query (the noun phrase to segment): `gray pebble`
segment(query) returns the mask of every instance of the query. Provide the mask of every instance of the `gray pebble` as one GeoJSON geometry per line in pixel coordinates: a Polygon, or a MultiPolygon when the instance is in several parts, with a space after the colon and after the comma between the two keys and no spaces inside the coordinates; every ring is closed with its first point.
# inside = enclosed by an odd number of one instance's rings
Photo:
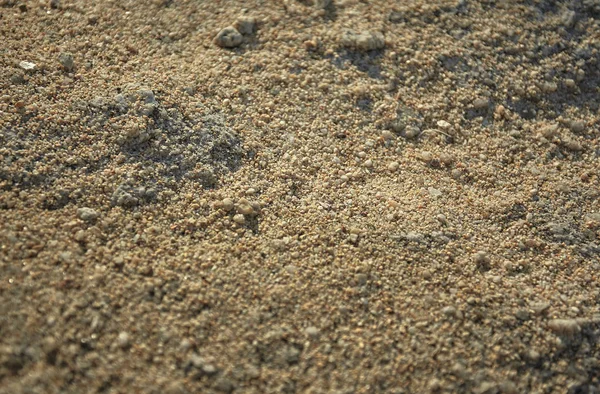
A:
{"type": "Polygon", "coordinates": [[[480,110],[487,109],[489,106],[489,100],[486,98],[479,98],[474,100],[473,105],[474,109],[480,110]]]}
{"type": "Polygon", "coordinates": [[[215,44],[220,47],[227,48],[233,48],[238,46],[242,44],[243,39],[242,35],[236,28],[232,26],[228,26],[220,31],[217,35],[214,40],[215,44]]]}
{"type": "Polygon", "coordinates": [[[548,328],[556,334],[560,336],[570,337],[574,336],[580,332],[581,328],[576,319],[554,319],[548,322],[548,328]]]}
{"type": "Polygon", "coordinates": [[[251,17],[239,17],[234,24],[234,28],[240,33],[243,35],[250,35],[254,33],[256,28],[256,22],[255,18],[251,17]]]}
{"type": "Polygon", "coordinates": [[[412,139],[418,137],[421,132],[419,128],[415,126],[407,126],[405,130],[405,137],[408,139],[412,139]]]}
{"type": "Polygon", "coordinates": [[[88,222],[94,222],[99,217],[99,213],[93,209],[86,207],[82,207],[77,210],[77,216],[82,220],[88,222]]]}
{"type": "Polygon", "coordinates": [[[74,67],[74,60],[72,54],[68,52],[62,52],[61,54],[60,52],[58,59],[61,65],[64,69],[65,70],[69,72],[73,71],[74,67]]]}
{"type": "Polygon", "coordinates": [[[342,34],[341,42],[343,46],[361,51],[369,51],[373,50],[382,49],[385,47],[385,39],[382,33],[378,32],[365,31],[358,33],[351,31],[347,31],[342,34]]]}

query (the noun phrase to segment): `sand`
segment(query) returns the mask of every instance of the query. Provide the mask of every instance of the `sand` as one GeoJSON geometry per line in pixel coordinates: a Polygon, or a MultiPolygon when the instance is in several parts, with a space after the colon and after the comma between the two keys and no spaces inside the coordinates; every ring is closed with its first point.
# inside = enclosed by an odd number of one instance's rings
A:
{"type": "Polygon", "coordinates": [[[0,0],[0,393],[232,393],[404,393],[427,392],[486,393],[596,393],[600,391],[600,94],[600,2],[593,0],[559,2],[546,0],[374,1],[342,0],[156,1],[0,0]]]}

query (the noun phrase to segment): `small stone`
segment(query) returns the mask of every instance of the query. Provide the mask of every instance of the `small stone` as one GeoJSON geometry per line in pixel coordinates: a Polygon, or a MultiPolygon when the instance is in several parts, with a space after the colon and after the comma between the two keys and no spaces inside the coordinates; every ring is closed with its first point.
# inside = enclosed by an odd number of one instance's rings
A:
{"type": "Polygon", "coordinates": [[[125,348],[129,347],[130,343],[130,338],[127,332],[120,332],[117,338],[117,343],[120,348],[125,348]]]}
{"type": "Polygon", "coordinates": [[[392,131],[386,129],[382,131],[382,137],[386,140],[392,140],[396,138],[395,134],[391,132],[392,131]]]}
{"type": "Polygon", "coordinates": [[[541,87],[542,91],[547,94],[556,92],[558,88],[558,86],[556,83],[547,81],[543,83],[541,87]]]}
{"type": "Polygon", "coordinates": [[[82,220],[88,222],[93,222],[97,220],[99,216],[99,213],[93,209],[86,207],[82,207],[77,210],[77,216],[82,220]]]}
{"type": "Polygon", "coordinates": [[[98,23],[99,17],[97,15],[93,14],[92,14],[87,17],[87,21],[89,25],[94,25],[98,23]]]}
{"type": "Polygon", "coordinates": [[[233,219],[235,223],[242,225],[245,223],[245,218],[243,214],[238,214],[234,215],[233,219]]]}
{"type": "Polygon", "coordinates": [[[342,34],[341,42],[343,46],[362,51],[368,51],[382,49],[385,47],[385,40],[383,34],[379,32],[375,32],[365,31],[358,33],[352,31],[347,31],[342,34]]]}
{"type": "Polygon", "coordinates": [[[487,271],[490,269],[490,265],[491,261],[488,255],[485,251],[478,251],[474,256],[474,261],[478,269],[482,270],[487,271]]]}
{"type": "Polygon", "coordinates": [[[572,151],[578,152],[583,150],[583,146],[578,141],[574,140],[567,140],[563,142],[563,146],[572,151]]]}
{"type": "Polygon", "coordinates": [[[442,387],[442,385],[439,379],[435,378],[433,378],[429,380],[428,385],[428,389],[433,392],[435,392],[439,391],[442,387]]]}
{"type": "Polygon", "coordinates": [[[230,198],[226,198],[222,200],[222,205],[224,210],[227,211],[231,211],[234,207],[234,203],[230,198]]]}
{"type": "Polygon", "coordinates": [[[252,17],[245,16],[237,19],[233,26],[237,31],[243,35],[250,35],[254,33],[256,28],[256,19],[252,17]]]}
{"type": "Polygon", "coordinates": [[[420,151],[419,157],[421,160],[427,163],[429,163],[433,161],[434,157],[432,153],[428,151],[422,151],[421,153],[420,151]]]}
{"type": "Polygon", "coordinates": [[[235,385],[231,379],[225,376],[221,376],[215,383],[214,386],[215,390],[225,393],[230,393],[234,391],[235,387],[235,385]]]}
{"type": "Polygon", "coordinates": [[[370,159],[369,159],[365,161],[364,165],[368,168],[372,168],[374,166],[374,162],[370,159]]]}
{"type": "Polygon", "coordinates": [[[388,170],[393,171],[391,172],[397,171],[399,167],[399,163],[397,162],[392,162],[388,164],[388,170]]]}
{"type": "Polygon", "coordinates": [[[72,54],[68,52],[62,52],[61,54],[60,52],[58,59],[63,69],[69,72],[73,71],[74,67],[74,60],[72,54]]]}
{"type": "Polygon", "coordinates": [[[245,199],[240,199],[237,204],[236,209],[239,214],[246,215],[250,215],[254,214],[254,210],[251,204],[245,199]]]}
{"type": "Polygon", "coordinates": [[[556,123],[552,123],[554,124],[546,125],[540,129],[541,134],[545,137],[545,138],[550,139],[556,136],[558,132],[559,125],[556,123]]]}
{"type": "Polygon", "coordinates": [[[486,98],[478,98],[473,101],[473,108],[477,110],[483,110],[488,108],[489,106],[489,100],[486,98]]]}
{"type": "Polygon", "coordinates": [[[455,307],[453,306],[447,306],[442,309],[442,313],[446,316],[448,317],[452,317],[456,316],[457,311],[455,307]]]}
{"type": "Polygon", "coordinates": [[[420,135],[421,131],[418,127],[414,126],[408,126],[405,128],[405,132],[404,134],[406,139],[412,139],[417,137],[420,135]]]}
{"type": "Polygon", "coordinates": [[[311,326],[309,327],[308,327],[304,330],[307,335],[311,337],[315,337],[319,334],[319,330],[317,327],[311,326]]]}
{"type": "Polygon", "coordinates": [[[314,3],[315,7],[319,9],[324,9],[331,5],[332,1],[333,0],[315,0],[314,3]]]}
{"type": "Polygon", "coordinates": [[[574,336],[580,332],[581,328],[576,319],[554,319],[548,322],[548,328],[556,334],[560,336],[570,337],[574,336]]]}
{"type": "Polygon", "coordinates": [[[523,309],[522,309],[515,311],[515,316],[518,320],[525,321],[529,320],[530,319],[530,315],[528,311],[523,309]]]}
{"type": "Polygon", "coordinates": [[[233,48],[238,46],[242,44],[243,38],[240,32],[236,28],[232,26],[228,26],[220,31],[217,35],[214,40],[215,44],[223,48],[233,48]]]}
{"type": "Polygon", "coordinates": [[[200,368],[204,374],[211,376],[214,375],[218,372],[218,370],[214,365],[210,364],[203,364],[200,368]]]}
{"type": "Polygon", "coordinates": [[[53,9],[58,9],[60,5],[60,0],[50,0],[50,7],[53,9]]]}
{"type": "Polygon", "coordinates": [[[572,131],[576,133],[580,133],[584,131],[585,129],[586,124],[585,121],[579,120],[575,120],[577,121],[570,121],[569,123],[569,127],[571,130],[572,131]]]}
{"type": "Polygon", "coordinates": [[[451,155],[447,153],[444,152],[439,155],[440,160],[444,165],[449,166],[454,162],[454,157],[451,155]]]}
{"type": "Polygon", "coordinates": [[[450,129],[451,125],[450,123],[444,120],[440,120],[436,123],[439,128],[443,130],[447,130],[450,129]]]}
{"type": "Polygon", "coordinates": [[[28,71],[34,70],[36,68],[36,64],[31,62],[23,61],[22,60],[19,64],[20,67],[25,70],[28,71]]]}

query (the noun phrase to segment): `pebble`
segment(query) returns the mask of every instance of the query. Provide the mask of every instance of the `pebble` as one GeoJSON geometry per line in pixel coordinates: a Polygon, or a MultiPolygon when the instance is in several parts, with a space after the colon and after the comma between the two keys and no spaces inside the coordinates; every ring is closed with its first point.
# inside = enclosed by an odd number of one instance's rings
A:
{"type": "Polygon", "coordinates": [[[417,137],[420,135],[421,131],[418,127],[414,126],[407,126],[405,130],[405,137],[408,139],[412,139],[417,137]]]}
{"type": "Polygon", "coordinates": [[[234,207],[234,203],[230,198],[226,198],[222,200],[223,209],[224,209],[227,211],[231,211],[234,207]]]}
{"type": "Polygon", "coordinates": [[[560,336],[570,337],[574,336],[580,332],[581,328],[578,323],[575,319],[554,319],[548,322],[548,328],[556,334],[560,336]]]}
{"type": "Polygon", "coordinates": [[[421,160],[427,163],[429,163],[434,160],[433,159],[434,157],[432,153],[428,151],[422,151],[421,153],[420,151],[419,157],[421,160]]]}
{"type": "Polygon", "coordinates": [[[450,129],[451,125],[450,123],[444,120],[440,120],[436,123],[439,128],[443,130],[447,130],[450,129]]]}
{"type": "Polygon", "coordinates": [[[31,62],[23,61],[22,60],[19,64],[20,67],[25,70],[28,71],[34,70],[36,68],[36,64],[31,62]]]}
{"type": "Polygon", "coordinates": [[[233,219],[235,223],[242,225],[245,223],[245,216],[242,214],[238,214],[234,215],[233,219]]]}
{"type": "Polygon", "coordinates": [[[246,215],[250,215],[254,214],[254,210],[252,206],[246,199],[242,198],[238,202],[236,209],[239,214],[246,215]]]}
{"type": "Polygon", "coordinates": [[[388,164],[388,170],[393,171],[397,171],[399,167],[399,163],[397,162],[392,162],[388,164]]]}
{"type": "Polygon", "coordinates": [[[491,259],[485,251],[478,251],[474,256],[474,261],[478,268],[481,269],[485,270],[489,270],[490,266],[491,259]]]}
{"type": "Polygon", "coordinates": [[[457,311],[455,307],[453,306],[447,306],[442,309],[442,313],[446,316],[449,317],[453,317],[456,315],[457,311]]]}
{"type": "Polygon", "coordinates": [[[341,41],[342,45],[360,51],[368,51],[382,49],[385,47],[385,39],[382,33],[380,32],[362,31],[364,32],[357,33],[353,31],[347,31],[342,34],[341,41]]]}
{"type": "Polygon", "coordinates": [[[473,108],[477,110],[481,110],[486,109],[489,107],[489,100],[486,98],[478,98],[473,101],[473,108]]]}
{"type": "Polygon", "coordinates": [[[389,130],[383,130],[382,133],[382,137],[386,140],[391,140],[395,139],[395,134],[393,133],[389,130]]]}
{"type": "Polygon", "coordinates": [[[331,5],[333,1],[334,0],[315,0],[314,3],[315,7],[318,9],[324,9],[331,5]]]}
{"type": "Polygon", "coordinates": [[[256,19],[252,17],[245,16],[237,19],[233,26],[237,31],[243,35],[250,35],[254,33],[256,28],[256,19]]]}
{"type": "Polygon", "coordinates": [[[544,302],[538,302],[530,304],[531,311],[532,309],[536,314],[540,315],[542,314],[550,308],[550,303],[544,302]]]}
{"type": "Polygon", "coordinates": [[[307,335],[311,337],[315,337],[319,334],[319,330],[317,327],[311,326],[309,327],[308,327],[304,330],[307,335]]]}
{"type": "Polygon", "coordinates": [[[91,208],[86,207],[82,207],[77,210],[77,216],[82,220],[87,222],[91,222],[95,221],[99,217],[99,213],[95,210],[91,208]]]}
{"type": "Polygon", "coordinates": [[[74,60],[72,54],[68,52],[62,52],[61,54],[60,52],[58,59],[63,69],[69,72],[73,71],[74,67],[74,60]]]}
{"type": "Polygon", "coordinates": [[[243,40],[242,34],[233,26],[228,26],[220,31],[215,38],[214,41],[217,46],[224,48],[233,48],[238,46],[242,44],[243,40]]]}
{"type": "Polygon", "coordinates": [[[130,338],[128,333],[124,332],[120,332],[117,338],[117,343],[120,348],[127,348],[130,344],[130,338]]]}
{"type": "Polygon", "coordinates": [[[576,133],[580,133],[584,131],[585,129],[585,125],[586,125],[585,121],[579,120],[569,121],[569,126],[570,130],[576,133]]]}

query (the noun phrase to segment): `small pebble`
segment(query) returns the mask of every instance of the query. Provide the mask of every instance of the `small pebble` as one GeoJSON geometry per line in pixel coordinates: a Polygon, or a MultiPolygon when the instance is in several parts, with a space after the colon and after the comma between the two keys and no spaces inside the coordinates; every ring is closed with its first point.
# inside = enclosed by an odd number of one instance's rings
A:
{"type": "Polygon", "coordinates": [[[396,138],[395,134],[391,132],[392,131],[386,129],[382,131],[382,137],[386,140],[392,140],[396,138]]]}
{"type": "Polygon", "coordinates": [[[73,71],[74,67],[74,60],[72,54],[68,52],[62,52],[61,54],[60,52],[58,59],[61,65],[65,71],[69,72],[73,71]]]}
{"type": "Polygon", "coordinates": [[[215,44],[223,48],[233,48],[238,46],[242,44],[243,40],[242,34],[233,26],[228,26],[220,31],[217,35],[214,40],[215,44]]]}
{"type": "Polygon", "coordinates": [[[19,64],[20,67],[25,70],[28,71],[34,70],[36,68],[36,64],[31,62],[23,61],[22,60],[19,64]]]}
{"type": "Polygon", "coordinates": [[[548,322],[548,328],[556,334],[560,336],[570,337],[574,336],[580,332],[581,328],[578,323],[575,319],[554,319],[548,322]]]}
{"type": "Polygon", "coordinates": [[[442,309],[442,313],[446,316],[449,317],[453,317],[456,315],[457,311],[455,307],[453,306],[447,306],[442,309]]]}
{"type": "Polygon", "coordinates": [[[315,337],[319,334],[319,330],[317,327],[311,326],[309,327],[308,327],[304,330],[307,335],[311,337],[315,337]]]}
{"type": "Polygon", "coordinates": [[[570,121],[569,123],[569,127],[571,130],[572,131],[576,133],[580,133],[584,131],[585,129],[585,125],[586,125],[585,121],[579,120],[575,120],[577,121],[570,121]]]}
{"type": "Polygon", "coordinates": [[[407,139],[411,139],[415,138],[419,136],[421,132],[419,128],[415,126],[407,126],[405,130],[405,136],[407,139]]]}
{"type": "Polygon", "coordinates": [[[252,17],[241,17],[237,19],[233,26],[237,31],[243,35],[250,35],[254,33],[256,28],[256,19],[252,17]]]}
{"type": "Polygon", "coordinates": [[[489,270],[490,268],[491,259],[485,251],[478,251],[474,256],[474,261],[478,269],[485,270],[489,270]]]}
{"type": "Polygon", "coordinates": [[[443,130],[448,130],[451,126],[452,125],[448,122],[444,120],[440,120],[436,123],[439,128],[443,130]]]}
{"type": "Polygon", "coordinates": [[[242,214],[238,214],[234,215],[233,219],[235,223],[242,225],[245,223],[245,216],[242,214]]]}
{"type": "Polygon", "coordinates": [[[226,198],[222,200],[222,205],[224,210],[227,211],[231,211],[234,207],[234,203],[230,198],[226,198]]]}
{"type": "Polygon", "coordinates": [[[77,209],[77,215],[80,219],[85,221],[88,222],[92,222],[98,219],[99,215],[99,213],[93,209],[85,207],[84,207],[77,209]]]}
{"type": "Polygon", "coordinates": [[[124,332],[120,332],[117,338],[117,343],[119,347],[123,348],[127,348],[130,344],[130,338],[128,333],[124,332]]]}
{"type": "Polygon", "coordinates": [[[473,108],[477,110],[481,110],[486,109],[489,107],[489,100],[486,98],[479,98],[473,101],[473,108]]]}
{"type": "Polygon", "coordinates": [[[434,157],[432,153],[428,151],[422,151],[421,153],[420,151],[419,157],[421,160],[427,163],[429,163],[433,161],[434,157]]]}
{"type": "Polygon", "coordinates": [[[369,51],[373,50],[382,49],[385,47],[385,40],[383,34],[379,32],[364,31],[359,33],[352,31],[345,31],[342,36],[341,41],[344,46],[355,49],[359,51],[369,51]]]}
{"type": "Polygon", "coordinates": [[[393,171],[397,171],[399,167],[399,163],[397,162],[392,162],[388,164],[388,170],[393,171]]]}

